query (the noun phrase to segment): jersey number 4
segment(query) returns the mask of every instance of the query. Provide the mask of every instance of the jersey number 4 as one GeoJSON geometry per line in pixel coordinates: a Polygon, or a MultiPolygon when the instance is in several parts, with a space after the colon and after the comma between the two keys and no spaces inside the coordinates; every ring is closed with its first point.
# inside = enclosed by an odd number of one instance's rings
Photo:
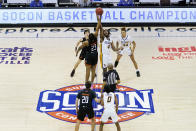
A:
{"type": "Polygon", "coordinates": [[[89,96],[82,96],[82,103],[88,103],[89,99],[89,96]]]}

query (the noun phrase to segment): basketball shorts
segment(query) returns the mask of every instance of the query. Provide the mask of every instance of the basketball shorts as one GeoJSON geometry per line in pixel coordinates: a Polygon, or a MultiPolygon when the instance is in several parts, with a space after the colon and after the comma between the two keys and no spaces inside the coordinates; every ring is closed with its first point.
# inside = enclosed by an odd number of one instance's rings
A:
{"type": "Polygon", "coordinates": [[[132,52],[130,48],[128,47],[124,47],[124,49],[119,51],[120,56],[121,55],[126,54],[130,56],[132,55],[132,52]]]}
{"type": "Polygon", "coordinates": [[[94,117],[94,112],[93,108],[85,107],[80,107],[77,115],[78,120],[83,121],[84,121],[85,116],[88,115],[88,118],[91,119],[94,117]]]}
{"type": "Polygon", "coordinates": [[[98,60],[98,53],[94,53],[96,54],[86,54],[85,61],[86,64],[91,65],[93,66],[97,64],[98,60]]]}
{"type": "Polygon", "coordinates": [[[111,64],[109,63],[114,64],[112,63],[112,59],[111,55],[104,55],[103,53],[102,58],[102,68],[107,68],[108,64],[111,64]]]}
{"type": "Polygon", "coordinates": [[[116,123],[118,120],[118,116],[115,110],[116,109],[110,109],[112,108],[108,109],[104,109],[103,113],[101,117],[101,121],[105,123],[107,122],[109,117],[111,117],[113,122],[116,123]]]}
{"type": "MultiPolygon", "coordinates": [[[[115,92],[116,90],[116,84],[112,84],[107,86],[109,87],[111,92],[115,92]]],[[[105,88],[104,91],[105,93],[105,88]]]]}

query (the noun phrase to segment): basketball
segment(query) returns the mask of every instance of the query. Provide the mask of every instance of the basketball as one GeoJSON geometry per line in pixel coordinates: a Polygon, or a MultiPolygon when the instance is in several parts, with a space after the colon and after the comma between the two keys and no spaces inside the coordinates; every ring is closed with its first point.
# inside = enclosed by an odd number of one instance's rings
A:
{"type": "Polygon", "coordinates": [[[96,8],[96,14],[98,15],[102,15],[103,13],[103,9],[101,7],[97,7],[99,8],[96,8]]]}

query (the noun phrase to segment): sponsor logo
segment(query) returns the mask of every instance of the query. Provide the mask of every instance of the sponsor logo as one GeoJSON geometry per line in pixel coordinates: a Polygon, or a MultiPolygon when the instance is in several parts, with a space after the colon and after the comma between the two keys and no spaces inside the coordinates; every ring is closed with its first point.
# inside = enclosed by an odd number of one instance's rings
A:
{"type": "MultiPolygon", "coordinates": [[[[84,28],[76,27],[78,28],[73,27],[69,27],[57,28],[59,27],[53,28],[26,28],[20,27],[22,28],[1,28],[0,30],[0,34],[4,34],[7,35],[17,33],[27,33],[31,34],[36,33],[62,33],[79,32],[83,33],[85,29],[86,31],[87,29],[93,32],[97,29],[96,28],[88,27],[82,27],[84,28]]],[[[172,33],[174,34],[178,32],[184,33],[188,32],[189,33],[194,33],[196,32],[196,28],[194,27],[175,27],[171,28],[157,27],[127,27],[127,32],[142,33],[140,32],[147,33],[161,33],[165,32],[168,33],[172,33]]],[[[121,27],[107,27],[108,30],[110,30],[110,32],[116,32],[120,33],[121,27]]]]}
{"type": "MultiPolygon", "coordinates": [[[[48,114],[48,115],[57,119],[69,122],[76,122],[77,119],[75,103],[76,97],[79,91],[83,89],[84,89],[84,85],[75,85],[71,86],[65,87],[55,90],[46,90],[41,92],[40,95],[37,107],[37,111],[48,114]]],[[[146,114],[154,113],[154,109],[152,97],[153,91],[152,89],[142,90],[137,90],[132,88],[119,85],[118,88],[120,91],[115,93],[117,96],[119,105],[118,110],[119,122],[121,122],[134,119],[143,115],[146,114]]],[[[93,101],[93,104],[96,117],[95,116],[97,125],[98,124],[100,123],[100,119],[103,111],[103,107],[99,104],[93,101]]],[[[100,89],[101,91],[102,85],[103,84],[94,84],[92,88],[96,93],[97,97],[100,98],[101,96],[100,89]]],[[[87,124],[91,123],[90,122],[88,118],[86,117],[84,121],[81,123],[87,124]]],[[[111,123],[113,122],[109,120],[107,123],[111,123]]]]}
{"type": "Polygon", "coordinates": [[[16,47],[12,47],[14,48],[0,48],[0,64],[30,64],[30,60],[32,55],[33,49],[34,48],[20,47],[22,48],[16,47]]]}
{"type": "Polygon", "coordinates": [[[196,54],[196,47],[194,46],[187,47],[189,46],[181,47],[165,47],[159,46],[158,48],[158,52],[162,54],[159,56],[155,56],[157,57],[153,56],[152,59],[155,60],[171,60],[186,59],[191,59],[195,58],[196,54]]]}

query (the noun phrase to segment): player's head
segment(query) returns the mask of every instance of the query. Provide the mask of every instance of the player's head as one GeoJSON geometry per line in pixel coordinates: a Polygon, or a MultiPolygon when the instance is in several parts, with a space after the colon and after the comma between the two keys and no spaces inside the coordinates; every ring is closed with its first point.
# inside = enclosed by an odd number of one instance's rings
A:
{"type": "Polygon", "coordinates": [[[90,89],[91,86],[91,82],[89,81],[88,80],[85,84],[86,89],[90,89]]]}
{"type": "Polygon", "coordinates": [[[122,28],[121,29],[121,34],[124,38],[126,35],[126,28],[124,27],[122,28]]]}
{"type": "Polygon", "coordinates": [[[84,33],[85,37],[89,37],[90,32],[87,28],[87,30],[84,30],[84,33]]]}
{"type": "Polygon", "coordinates": [[[110,85],[105,85],[104,88],[104,92],[109,93],[111,92],[111,90],[109,86],[110,85]]]}
{"type": "Polygon", "coordinates": [[[97,40],[96,36],[92,33],[90,33],[89,36],[89,42],[92,43],[96,42],[97,40]]]}
{"type": "Polygon", "coordinates": [[[112,70],[113,68],[113,64],[111,63],[109,63],[107,67],[108,67],[109,70],[112,70]]]}
{"type": "Polygon", "coordinates": [[[110,33],[111,32],[107,29],[103,30],[103,33],[105,37],[109,37],[110,33]]]}

